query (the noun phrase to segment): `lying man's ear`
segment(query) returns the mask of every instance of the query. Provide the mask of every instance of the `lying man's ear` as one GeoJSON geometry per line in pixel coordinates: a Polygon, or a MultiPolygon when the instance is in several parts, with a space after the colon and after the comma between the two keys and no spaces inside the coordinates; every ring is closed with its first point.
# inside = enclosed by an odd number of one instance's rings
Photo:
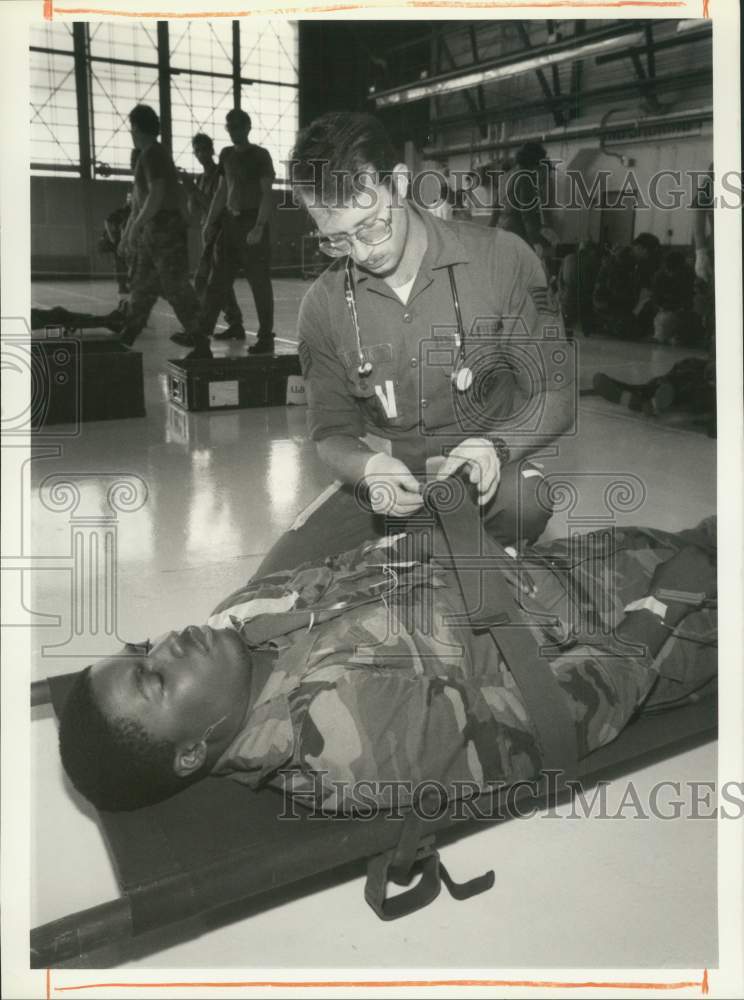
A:
{"type": "Polygon", "coordinates": [[[191,777],[204,766],[207,756],[207,743],[203,740],[195,742],[182,744],[177,748],[174,760],[174,772],[181,778],[191,777]]]}

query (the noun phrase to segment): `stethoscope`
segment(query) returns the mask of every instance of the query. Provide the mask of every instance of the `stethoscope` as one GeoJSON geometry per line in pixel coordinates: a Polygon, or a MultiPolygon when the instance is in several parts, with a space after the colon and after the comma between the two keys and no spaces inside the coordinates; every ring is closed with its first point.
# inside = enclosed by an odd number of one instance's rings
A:
{"type": "MultiPolygon", "coordinates": [[[[451,375],[451,380],[458,391],[465,392],[472,386],[474,378],[472,369],[465,364],[464,329],[453,266],[447,265],[457,326],[455,337],[455,343],[458,352],[455,367],[451,375]]],[[[355,292],[355,285],[351,257],[347,257],[344,275],[344,295],[350,314],[355,333],[359,363],[357,371],[361,378],[367,378],[373,373],[373,364],[365,356],[361,343],[355,292]]]]}

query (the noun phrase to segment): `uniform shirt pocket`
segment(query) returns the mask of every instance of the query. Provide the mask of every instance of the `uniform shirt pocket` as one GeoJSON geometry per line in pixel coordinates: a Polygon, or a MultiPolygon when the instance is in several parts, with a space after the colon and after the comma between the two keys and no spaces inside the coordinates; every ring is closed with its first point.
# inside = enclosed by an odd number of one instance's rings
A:
{"type": "Polygon", "coordinates": [[[381,380],[391,379],[395,382],[395,373],[393,369],[393,354],[392,343],[366,346],[363,351],[363,360],[372,363],[373,369],[369,376],[361,376],[359,370],[362,363],[358,350],[354,350],[342,352],[341,356],[349,389],[352,394],[358,398],[365,399],[375,396],[375,384],[379,384],[381,380]]]}

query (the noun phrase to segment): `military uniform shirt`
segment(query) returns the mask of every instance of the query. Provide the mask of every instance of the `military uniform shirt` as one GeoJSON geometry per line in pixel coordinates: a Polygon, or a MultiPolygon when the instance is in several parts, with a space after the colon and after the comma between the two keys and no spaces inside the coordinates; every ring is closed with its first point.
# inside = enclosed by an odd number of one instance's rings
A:
{"type": "Polygon", "coordinates": [[[180,211],[180,187],[178,177],[173,160],[166,150],[158,141],[139,154],[134,175],[134,199],[139,211],[143,206],[154,181],[162,179],[165,183],[165,193],[160,211],[180,211]]]}
{"type": "Polygon", "coordinates": [[[359,375],[360,360],[354,329],[344,293],[344,259],[335,262],[316,281],[303,298],[299,318],[299,356],[306,384],[308,431],[315,442],[337,434],[361,437],[370,432],[390,440],[392,453],[419,474],[428,456],[444,454],[447,447],[472,436],[533,434],[539,430],[539,407],[534,403],[541,390],[566,390],[573,380],[572,362],[559,313],[552,303],[541,264],[532,250],[513,234],[468,223],[444,222],[420,211],[427,235],[427,248],[409,297],[405,305],[384,281],[355,267],[356,298],[363,357],[374,366],[369,378],[359,375]],[[457,322],[447,265],[452,267],[462,315],[467,365],[474,374],[473,388],[462,394],[454,387],[451,377],[457,363],[457,322]]]}
{"type": "Polygon", "coordinates": [[[270,153],[263,147],[250,143],[245,147],[226,147],[220,152],[218,166],[220,173],[224,176],[226,185],[226,206],[231,212],[254,211],[258,209],[262,198],[262,193],[260,181],[264,179],[274,179],[275,173],[270,153]]]}

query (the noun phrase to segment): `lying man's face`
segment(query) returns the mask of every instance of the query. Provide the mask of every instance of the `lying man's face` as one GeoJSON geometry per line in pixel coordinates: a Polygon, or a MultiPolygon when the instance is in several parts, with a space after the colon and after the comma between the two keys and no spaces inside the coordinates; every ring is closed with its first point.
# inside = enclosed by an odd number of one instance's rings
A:
{"type": "Polygon", "coordinates": [[[91,668],[91,683],[96,703],[106,717],[136,720],[153,740],[173,742],[177,750],[202,739],[207,730],[219,722],[219,744],[224,745],[237,732],[247,708],[250,690],[250,658],[245,646],[237,633],[229,629],[190,626],[180,632],[170,632],[159,638],[147,653],[147,644],[125,647],[120,655],[100,661],[91,668]]]}

